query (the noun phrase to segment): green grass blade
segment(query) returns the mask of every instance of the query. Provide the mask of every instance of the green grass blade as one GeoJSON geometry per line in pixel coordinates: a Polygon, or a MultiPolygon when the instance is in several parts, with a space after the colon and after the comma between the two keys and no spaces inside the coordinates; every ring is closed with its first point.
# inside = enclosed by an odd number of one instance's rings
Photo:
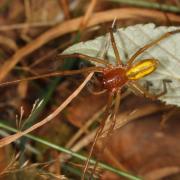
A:
{"type": "Polygon", "coordinates": [[[125,4],[135,6],[146,8],[159,9],[157,10],[167,11],[175,13],[179,13],[180,11],[180,7],[171,5],[156,3],[158,2],[152,2],[141,0],[106,0],[109,1],[118,3],[125,4]]]}
{"type": "MultiPolygon", "coordinates": [[[[86,161],[87,159],[87,157],[83,156],[68,149],[61,146],[59,146],[43,139],[38,137],[27,134],[25,136],[35,141],[40,143],[57,150],[58,151],[71,155],[71,156],[80,159],[78,160],[86,161]]],[[[97,164],[102,168],[106,170],[108,170],[112,172],[117,174],[117,175],[125,177],[131,180],[142,180],[142,178],[135,176],[127,172],[122,171],[109,165],[102,163],[97,164]]],[[[2,128],[10,131],[15,133],[18,132],[17,129],[11,127],[0,122],[0,128],[2,128]]],[[[95,164],[96,162],[95,160],[91,159],[90,162],[91,164],[95,164]]]]}

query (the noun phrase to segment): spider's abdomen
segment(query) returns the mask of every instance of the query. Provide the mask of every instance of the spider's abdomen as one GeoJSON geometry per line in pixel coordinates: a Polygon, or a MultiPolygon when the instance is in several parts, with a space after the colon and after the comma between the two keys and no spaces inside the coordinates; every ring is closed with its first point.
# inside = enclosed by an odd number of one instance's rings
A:
{"type": "Polygon", "coordinates": [[[146,59],[142,60],[135,64],[129,69],[127,70],[126,75],[127,76],[129,80],[137,80],[142,78],[150,74],[154,71],[155,71],[158,65],[158,61],[155,59],[146,59]]]}
{"type": "Polygon", "coordinates": [[[102,81],[104,88],[107,89],[107,90],[112,92],[117,90],[117,89],[122,87],[128,80],[127,78],[125,69],[121,68],[114,68],[110,69],[106,69],[103,73],[103,76],[102,81]]]}

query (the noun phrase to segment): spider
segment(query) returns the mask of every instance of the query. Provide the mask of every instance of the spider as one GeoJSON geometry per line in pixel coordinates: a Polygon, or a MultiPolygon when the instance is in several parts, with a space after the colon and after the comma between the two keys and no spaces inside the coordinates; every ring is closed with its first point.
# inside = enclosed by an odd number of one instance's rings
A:
{"type": "MultiPolygon", "coordinates": [[[[120,104],[121,94],[121,89],[125,86],[130,87],[133,91],[138,93],[146,97],[150,98],[154,100],[163,95],[167,92],[166,83],[170,81],[163,81],[163,91],[160,93],[155,95],[148,92],[148,90],[143,87],[139,85],[138,80],[152,73],[157,69],[158,65],[158,60],[153,58],[140,60],[136,63],[134,63],[137,57],[145,51],[164,39],[176,33],[180,33],[180,29],[168,32],[164,34],[157,39],[142,47],[136,52],[127,60],[126,64],[123,64],[118,51],[113,33],[113,29],[111,27],[109,31],[111,42],[116,60],[116,65],[114,66],[107,61],[107,60],[89,56],[84,54],[62,54],[59,56],[63,59],[70,58],[78,58],[103,65],[103,67],[101,66],[90,67],[84,68],[80,70],[72,70],[62,71],[39,75],[34,77],[30,77],[25,79],[17,80],[10,82],[6,82],[1,84],[1,86],[20,82],[24,80],[32,80],[47,77],[63,75],[70,75],[82,73],[87,72],[93,72],[100,73],[102,78],[99,82],[102,86],[104,90],[108,92],[108,97],[106,109],[104,116],[100,123],[100,125],[97,130],[93,143],[90,150],[89,155],[84,167],[83,174],[81,179],[84,180],[86,172],[88,168],[90,159],[92,155],[94,147],[96,145],[98,138],[102,135],[103,131],[106,121],[110,115],[110,111],[112,104],[114,98],[115,100],[113,112],[111,115],[111,124],[108,131],[107,136],[109,136],[113,130],[116,122],[116,118],[118,110],[120,104]]],[[[92,175],[95,171],[98,162],[97,160],[92,171],[90,179],[91,179],[92,175]]],[[[105,146],[104,144],[102,150],[105,146]]]]}
{"type": "MultiPolygon", "coordinates": [[[[85,164],[83,174],[81,179],[84,180],[86,171],[87,171],[90,159],[92,155],[94,147],[97,143],[98,137],[100,137],[103,132],[104,127],[107,120],[110,114],[110,110],[114,96],[115,98],[115,104],[110,127],[107,134],[107,138],[113,130],[116,123],[116,118],[118,110],[120,104],[121,94],[121,89],[125,86],[130,87],[136,94],[136,92],[146,97],[150,98],[154,100],[163,95],[166,94],[167,90],[166,83],[172,82],[168,80],[163,80],[163,91],[158,94],[152,94],[148,92],[149,91],[142,86],[136,81],[152,73],[157,69],[158,65],[158,60],[153,58],[149,59],[145,59],[141,60],[134,64],[133,63],[139,55],[162,40],[173,34],[180,32],[180,29],[168,32],[163,35],[154,41],[146,45],[141,48],[129,59],[128,59],[126,64],[123,64],[118,51],[113,33],[113,29],[111,27],[109,30],[111,42],[115,56],[116,60],[116,65],[114,66],[104,59],[104,60],[98,58],[94,58],[83,54],[78,54],[62,55],[63,58],[70,58],[74,57],[84,59],[105,65],[105,67],[96,67],[91,71],[101,73],[102,77],[100,82],[104,90],[108,92],[108,99],[106,109],[103,120],[102,120],[94,138],[94,140],[89,153],[88,159],[85,164]]],[[[95,171],[98,161],[96,163],[92,171],[91,178],[95,171]]],[[[106,145],[101,146],[102,152],[106,145]]]]}

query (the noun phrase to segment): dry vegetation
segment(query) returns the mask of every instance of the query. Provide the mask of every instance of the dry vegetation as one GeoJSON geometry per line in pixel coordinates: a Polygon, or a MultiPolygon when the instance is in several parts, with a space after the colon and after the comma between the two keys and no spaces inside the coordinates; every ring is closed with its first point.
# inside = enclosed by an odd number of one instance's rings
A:
{"type": "MultiPolygon", "coordinates": [[[[82,75],[53,78],[45,78],[33,81],[26,81],[0,88],[0,138],[0,179],[64,179],[69,178],[80,179],[84,162],[79,159],[62,152],[49,145],[52,143],[87,156],[92,143],[95,131],[103,113],[106,102],[106,94],[95,96],[90,92],[87,83],[92,76],[82,75]],[[30,132],[37,137],[41,137],[47,141],[46,145],[23,136],[30,132]],[[8,131],[6,127],[13,127],[18,129],[19,133],[8,131]]],[[[89,1],[81,0],[1,0],[0,5],[0,82],[10,81],[55,71],[79,68],[88,65],[76,59],[65,61],[59,60],[58,55],[66,48],[76,42],[89,40],[106,33],[115,18],[117,27],[124,27],[135,24],[153,22],[158,25],[179,25],[180,0],[148,0],[149,8],[137,5],[135,0],[131,4],[124,4],[103,0],[93,0],[89,1]],[[160,6],[156,9],[151,8],[153,3],[158,3],[169,8],[164,9],[160,6]],[[174,11],[172,7],[177,7],[174,11]]],[[[180,179],[180,146],[179,141],[180,137],[179,124],[180,111],[177,107],[167,106],[162,103],[133,95],[133,94],[124,90],[115,130],[107,142],[107,147],[100,158],[102,162],[106,163],[120,170],[130,172],[135,176],[139,176],[148,179],[180,179]]],[[[107,170],[98,169],[97,177],[101,179],[125,179],[107,170]]],[[[101,146],[99,141],[95,147],[94,156],[101,146]]]]}

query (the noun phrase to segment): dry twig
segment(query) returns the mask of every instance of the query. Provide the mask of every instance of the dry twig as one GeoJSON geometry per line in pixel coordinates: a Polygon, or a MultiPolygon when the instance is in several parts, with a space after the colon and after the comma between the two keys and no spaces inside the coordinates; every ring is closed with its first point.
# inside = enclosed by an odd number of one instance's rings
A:
{"type": "Polygon", "coordinates": [[[0,147],[2,147],[9,144],[14,141],[18,139],[24,135],[31,132],[36,129],[49,122],[53,119],[68,105],[81,91],[87,83],[91,78],[93,75],[93,73],[90,73],[79,87],[64,101],[57,109],[44,119],[41,121],[32,126],[24,131],[20,132],[17,133],[6,137],[0,140],[0,147]]]}
{"type": "MultiPolygon", "coordinates": [[[[30,43],[18,50],[17,50],[15,54],[7,60],[5,62],[1,67],[0,70],[0,81],[2,81],[6,76],[18,62],[19,62],[25,57],[29,54],[36,50],[48,42],[58,37],[71,32],[76,31],[79,29],[79,25],[84,17],[80,17],[65,22],[60,24],[49,30],[30,43]]],[[[132,8],[120,8],[118,9],[114,9],[112,10],[95,13],[89,21],[87,25],[87,27],[89,27],[102,23],[106,22],[111,21],[116,17],[118,19],[131,19],[140,17],[153,18],[157,20],[157,16],[159,21],[163,21],[166,20],[164,16],[160,11],[144,9],[132,8]]],[[[171,13],[167,13],[167,14],[169,18],[172,22],[180,22],[180,17],[171,13]]]]}
{"type": "Polygon", "coordinates": [[[80,28],[82,31],[85,27],[86,29],[86,27],[88,23],[88,22],[92,16],[94,9],[97,3],[97,0],[91,0],[91,3],[90,3],[88,8],[85,14],[83,19],[82,20],[80,24],[80,28]]]}

